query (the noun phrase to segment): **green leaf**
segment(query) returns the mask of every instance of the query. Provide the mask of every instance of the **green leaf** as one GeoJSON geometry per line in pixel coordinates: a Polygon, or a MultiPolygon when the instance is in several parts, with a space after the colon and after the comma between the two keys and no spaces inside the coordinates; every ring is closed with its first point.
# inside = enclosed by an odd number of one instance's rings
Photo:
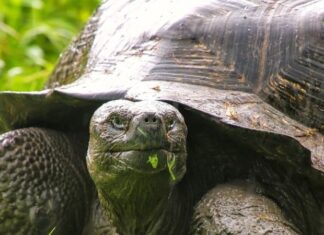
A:
{"type": "Polygon", "coordinates": [[[173,171],[173,167],[174,168],[176,163],[176,159],[174,154],[170,154],[167,159],[167,164],[170,175],[172,180],[175,181],[176,179],[176,177],[173,171]]]}
{"type": "Polygon", "coordinates": [[[22,73],[23,72],[23,68],[21,67],[14,67],[10,69],[10,71],[9,69],[7,73],[8,77],[13,77],[18,75],[22,73]]]}
{"type": "Polygon", "coordinates": [[[45,63],[44,57],[44,53],[42,49],[38,46],[33,45],[33,46],[28,47],[26,51],[26,56],[29,57],[32,62],[37,65],[43,66],[45,63]]]}
{"type": "Polygon", "coordinates": [[[149,156],[149,157],[147,162],[151,164],[152,168],[156,169],[158,165],[158,159],[157,154],[156,154],[149,156]]]}
{"type": "Polygon", "coordinates": [[[60,54],[69,43],[72,38],[76,36],[90,16],[95,8],[99,5],[100,0],[85,0],[81,2],[76,0],[60,0],[56,1],[34,0],[6,0],[0,2],[0,68],[0,90],[20,90],[29,91],[42,89],[60,54]]]}
{"type": "Polygon", "coordinates": [[[24,0],[23,3],[24,6],[36,9],[41,9],[43,8],[43,4],[42,0],[24,0]]]}

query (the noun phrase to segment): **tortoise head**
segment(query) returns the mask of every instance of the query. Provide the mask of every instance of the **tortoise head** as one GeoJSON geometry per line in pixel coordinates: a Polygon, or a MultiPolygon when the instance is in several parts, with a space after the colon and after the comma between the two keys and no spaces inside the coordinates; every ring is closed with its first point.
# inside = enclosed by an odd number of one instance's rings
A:
{"type": "Polygon", "coordinates": [[[87,159],[87,162],[90,174],[98,189],[117,183],[121,184],[123,179],[134,180],[139,177],[146,182],[154,177],[158,177],[158,184],[165,183],[172,185],[181,180],[186,170],[186,141],[187,129],[183,117],[177,109],[170,105],[162,102],[154,101],[149,101],[133,102],[125,100],[116,100],[104,104],[95,111],[90,123],[90,136],[87,159]]]}

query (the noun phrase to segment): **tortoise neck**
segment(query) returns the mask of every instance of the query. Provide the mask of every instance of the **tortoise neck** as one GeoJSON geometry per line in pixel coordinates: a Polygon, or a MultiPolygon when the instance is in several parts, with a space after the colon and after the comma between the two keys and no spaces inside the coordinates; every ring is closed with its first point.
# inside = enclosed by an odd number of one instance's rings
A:
{"type": "MultiPolygon", "coordinates": [[[[118,179],[116,183],[104,188],[99,188],[98,191],[100,203],[105,213],[116,227],[119,234],[159,234],[163,225],[164,228],[166,216],[168,218],[174,214],[173,210],[177,211],[181,211],[179,202],[175,202],[177,191],[174,186],[167,181],[168,175],[165,176],[163,172],[156,175],[147,175],[141,176],[134,174],[130,174],[127,178],[122,180],[118,179]]],[[[171,230],[172,223],[170,223],[170,228],[167,230],[171,230]]]]}

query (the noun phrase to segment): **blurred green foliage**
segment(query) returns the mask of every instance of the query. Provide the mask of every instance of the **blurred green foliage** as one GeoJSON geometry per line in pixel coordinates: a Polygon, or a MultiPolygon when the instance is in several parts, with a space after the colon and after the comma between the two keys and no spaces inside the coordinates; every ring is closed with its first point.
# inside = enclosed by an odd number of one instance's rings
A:
{"type": "Polygon", "coordinates": [[[50,74],[56,62],[59,55],[62,51],[79,32],[92,13],[99,4],[100,0],[84,0],[81,2],[77,0],[2,0],[0,3],[0,90],[38,90],[42,88],[44,83],[50,74]]]}

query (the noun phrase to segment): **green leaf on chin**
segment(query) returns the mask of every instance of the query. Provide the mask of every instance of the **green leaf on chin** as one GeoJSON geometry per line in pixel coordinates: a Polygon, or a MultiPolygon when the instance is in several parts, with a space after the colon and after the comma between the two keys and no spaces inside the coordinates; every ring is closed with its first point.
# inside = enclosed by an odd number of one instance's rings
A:
{"type": "Polygon", "coordinates": [[[158,159],[157,154],[156,154],[149,156],[149,157],[147,162],[151,164],[152,168],[156,169],[158,165],[158,159]]]}

